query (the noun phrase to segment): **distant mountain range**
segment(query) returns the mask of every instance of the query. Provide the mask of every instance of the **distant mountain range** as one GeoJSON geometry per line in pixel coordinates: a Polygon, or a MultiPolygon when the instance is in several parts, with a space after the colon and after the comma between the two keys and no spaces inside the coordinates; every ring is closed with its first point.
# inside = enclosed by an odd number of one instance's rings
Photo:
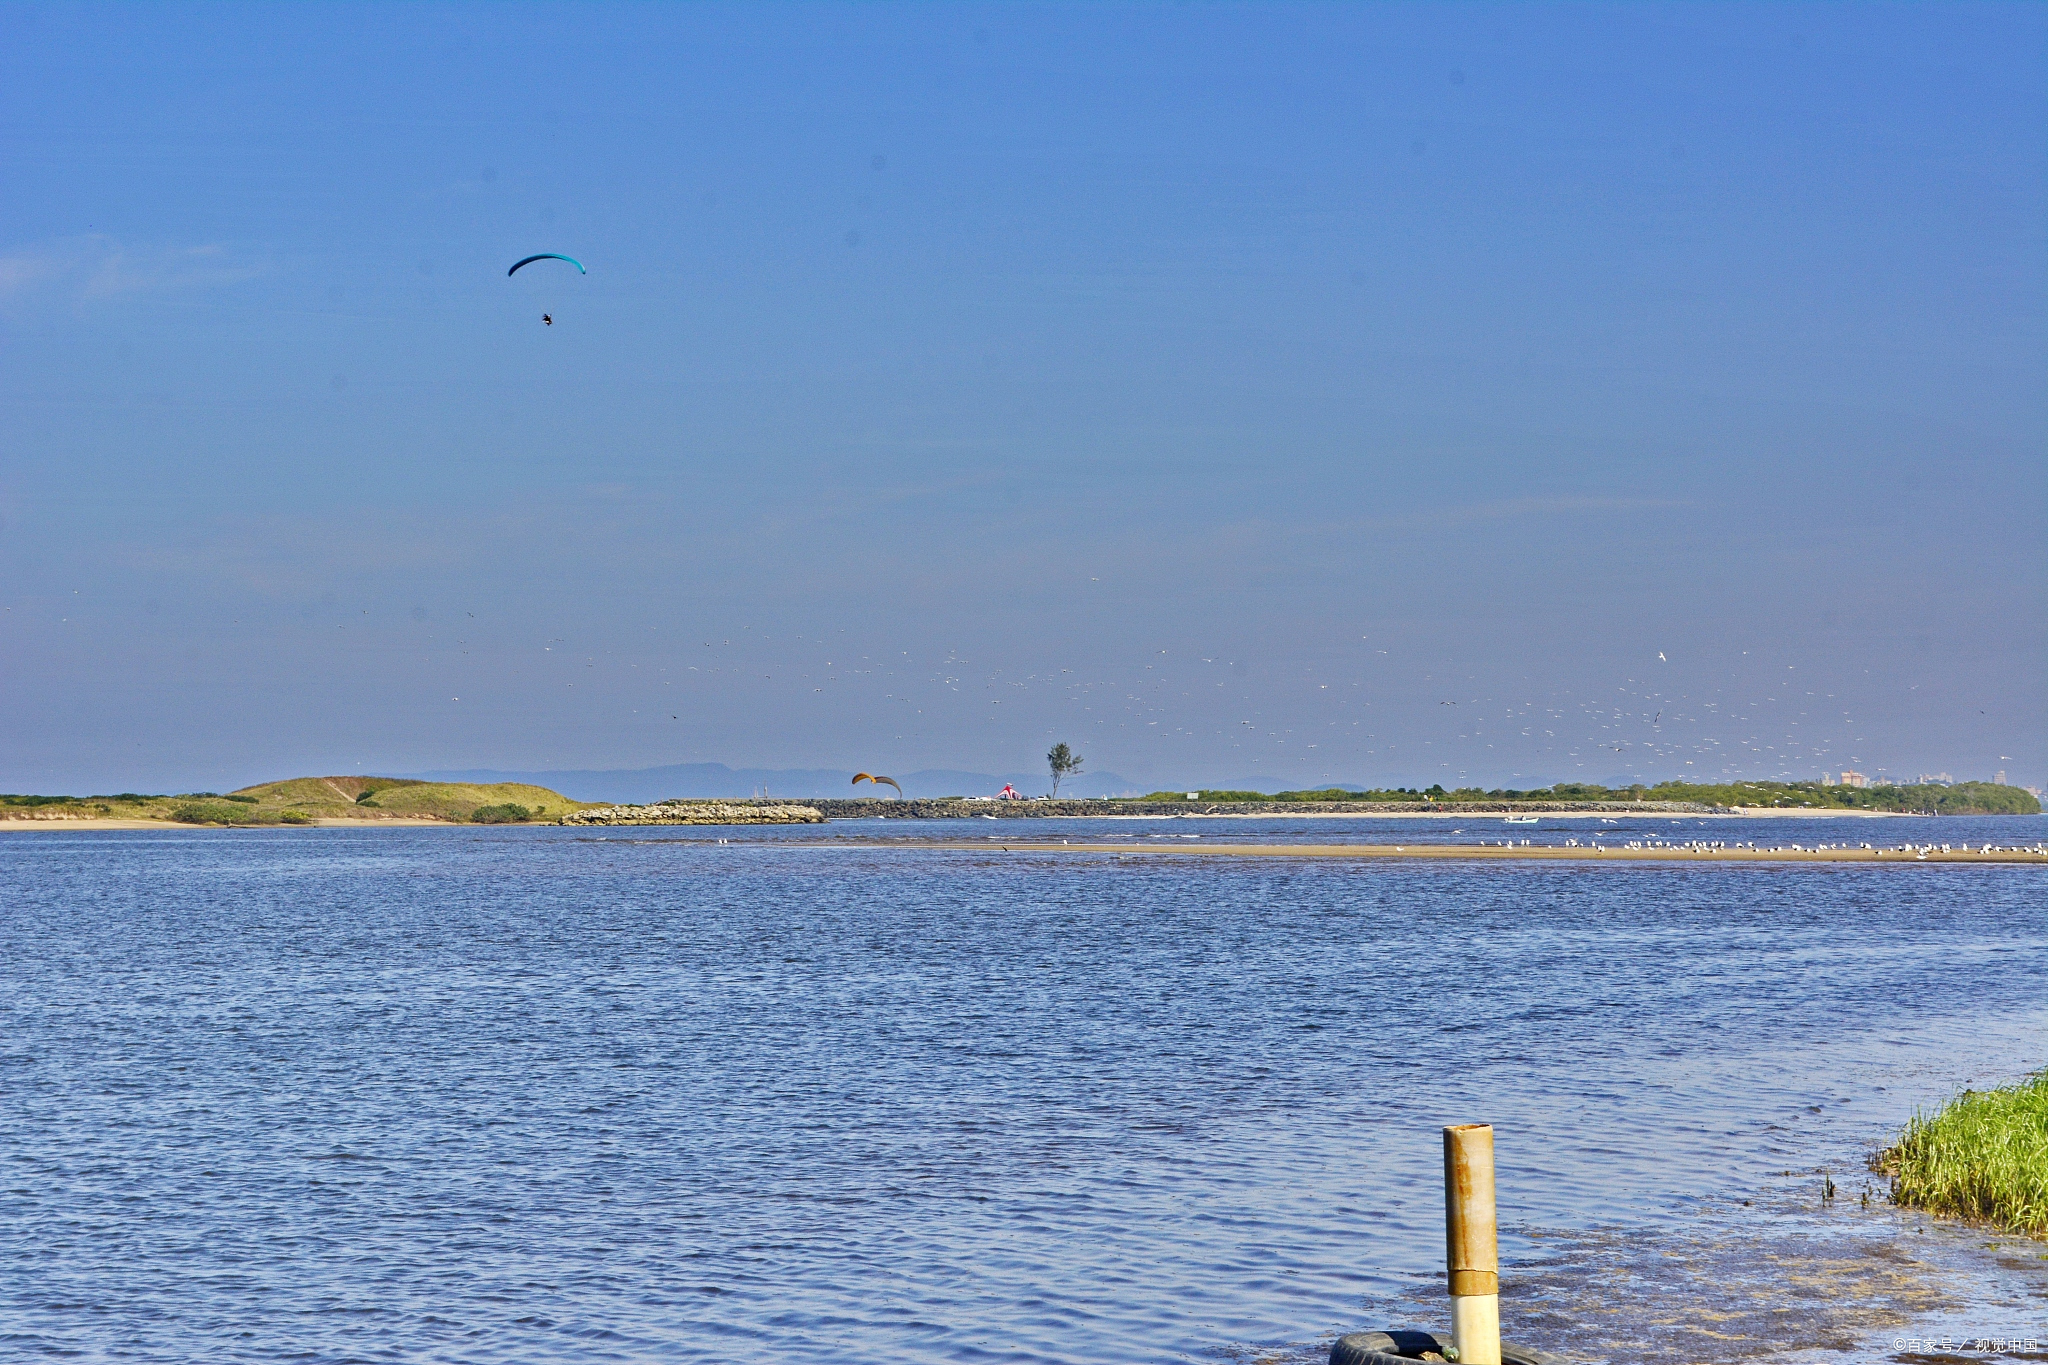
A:
{"type": "MultiPolygon", "coordinates": [[[[671,798],[705,798],[767,796],[803,798],[893,794],[888,787],[852,786],[853,770],[809,769],[734,769],[720,763],[697,763],[622,770],[565,770],[547,771],[449,770],[410,774],[425,781],[486,784],[512,782],[546,787],[578,801],[645,803],[671,798]]],[[[1051,788],[1046,773],[992,774],[930,769],[907,773],[891,773],[907,797],[994,795],[1008,782],[1024,795],[1041,795],[1051,788]]],[[[1093,798],[1144,794],[1147,790],[1113,773],[1084,773],[1061,782],[1060,795],[1093,798]]]]}

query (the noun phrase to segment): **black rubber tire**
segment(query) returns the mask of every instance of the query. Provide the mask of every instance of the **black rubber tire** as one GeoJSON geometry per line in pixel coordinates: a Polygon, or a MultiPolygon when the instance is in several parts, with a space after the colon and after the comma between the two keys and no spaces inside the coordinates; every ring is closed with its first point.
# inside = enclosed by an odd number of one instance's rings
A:
{"type": "MultiPolygon", "coordinates": [[[[1330,1365],[1410,1365],[1426,1350],[1443,1356],[1447,1341],[1430,1333],[1410,1330],[1352,1332],[1338,1338],[1331,1348],[1330,1365]]],[[[1570,1365],[1563,1357],[1502,1341],[1502,1365],[1570,1365]]]]}

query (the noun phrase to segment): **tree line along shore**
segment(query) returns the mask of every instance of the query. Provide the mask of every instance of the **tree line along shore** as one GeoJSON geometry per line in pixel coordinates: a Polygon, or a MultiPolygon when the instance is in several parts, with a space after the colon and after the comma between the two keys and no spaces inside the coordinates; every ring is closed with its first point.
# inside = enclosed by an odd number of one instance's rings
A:
{"type": "Polygon", "coordinates": [[[1712,784],[1673,781],[1617,788],[1585,783],[1566,783],[1530,790],[1432,787],[1358,790],[1337,787],[1268,794],[1233,790],[1159,791],[1137,799],[1152,802],[1174,801],[1304,803],[1363,802],[1415,808],[1429,805],[1475,807],[1497,804],[1585,803],[1626,804],[1672,803],[1729,809],[1840,810],[1939,815],[2038,814],[2042,809],[2039,799],[2023,788],[1988,782],[1891,784],[1859,788],[1814,782],[1735,782],[1712,784]]]}
{"type": "Polygon", "coordinates": [[[0,824],[148,822],[233,826],[402,823],[692,823],[765,823],[892,816],[907,818],[1024,818],[1150,815],[1597,814],[1815,813],[1842,812],[1948,815],[2029,815],[2041,812],[2040,800],[2024,789],[1984,782],[1853,788],[1803,783],[1665,784],[1619,788],[1573,783],[1532,790],[1330,788],[1272,793],[1218,789],[1163,791],[1135,797],[996,800],[984,797],[707,798],[634,805],[580,802],[544,787],[517,783],[467,784],[352,775],[296,778],[220,793],[157,795],[128,792],[93,796],[0,795],[0,824]]]}

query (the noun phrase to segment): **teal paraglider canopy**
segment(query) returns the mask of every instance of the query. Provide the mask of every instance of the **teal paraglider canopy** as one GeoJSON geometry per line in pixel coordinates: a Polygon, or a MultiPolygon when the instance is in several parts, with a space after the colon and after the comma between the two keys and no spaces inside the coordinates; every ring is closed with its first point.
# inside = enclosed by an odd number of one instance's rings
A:
{"type": "Polygon", "coordinates": [[[575,266],[580,273],[587,274],[587,271],[580,261],[568,256],[556,253],[542,253],[526,257],[512,265],[508,271],[508,277],[523,267],[538,261],[553,259],[563,261],[575,266]]]}

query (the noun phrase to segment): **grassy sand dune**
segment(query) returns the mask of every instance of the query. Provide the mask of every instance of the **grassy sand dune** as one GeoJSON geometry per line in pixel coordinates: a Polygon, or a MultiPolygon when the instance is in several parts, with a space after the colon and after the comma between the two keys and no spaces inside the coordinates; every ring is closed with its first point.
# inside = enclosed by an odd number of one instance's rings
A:
{"type": "Polygon", "coordinates": [[[232,797],[254,798],[257,810],[295,811],[313,818],[343,818],[424,819],[472,822],[478,811],[494,812],[525,811],[523,818],[553,820],[586,805],[539,786],[515,783],[485,784],[443,783],[361,776],[294,778],[240,789],[232,797]]]}
{"type": "Polygon", "coordinates": [[[515,783],[491,784],[432,783],[413,780],[354,775],[298,778],[261,784],[224,794],[207,792],[176,795],[125,793],[88,797],[0,796],[0,821],[17,824],[164,822],[197,825],[259,826],[302,825],[333,822],[418,821],[480,823],[552,822],[587,805],[542,787],[515,783]]]}
{"type": "Polygon", "coordinates": [[[2048,1236],[2048,1070],[2018,1084],[1982,1092],[1965,1091],[1931,1115],[1915,1115],[1897,1145],[1874,1157],[1872,1167],[1892,1178],[1892,1197],[1896,1203],[2036,1237],[2048,1236]]]}

